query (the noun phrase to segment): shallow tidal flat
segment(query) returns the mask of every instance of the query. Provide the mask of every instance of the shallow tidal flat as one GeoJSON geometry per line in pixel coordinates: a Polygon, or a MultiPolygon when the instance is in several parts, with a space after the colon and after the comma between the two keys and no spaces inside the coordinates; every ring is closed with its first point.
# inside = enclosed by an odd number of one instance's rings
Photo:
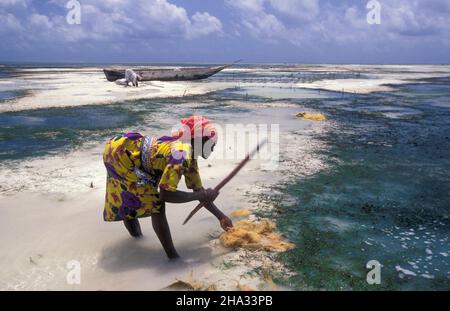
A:
{"type": "MultiPolygon", "coordinates": [[[[178,279],[187,280],[191,277],[206,287],[214,285],[216,289],[269,289],[273,287],[299,289],[449,289],[449,192],[450,82],[449,66],[269,65],[240,65],[200,82],[160,82],[144,83],[138,88],[127,88],[106,82],[99,67],[51,69],[47,68],[1,68],[8,73],[0,75],[0,182],[1,230],[0,247],[9,251],[0,257],[0,289],[163,289],[178,279]],[[145,239],[138,242],[130,240],[121,223],[104,223],[101,217],[104,192],[105,172],[101,159],[105,140],[123,131],[137,131],[155,136],[168,134],[180,118],[192,114],[204,114],[219,124],[279,124],[279,140],[273,141],[279,149],[279,163],[274,171],[260,165],[264,161],[253,161],[223,190],[216,203],[228,213],[241,209],[252,210],[252,217],[274,219],[278,229],[296,248],[284,253],[224,248],[219,238],[218,222],[204,210],[183,227],[181,222],[193,206],[188,204],[168,206],[168,216],[175,244],[185,260],[174,265],[168,263],[147,218],[142,221],[145,239]],[[382,264],[382,284],[376,288],[365,283],[366,263],[374,258],[382,264]],[[68,285],[65,278],[67,272],[66,263],[73,259],[79,260],[84,268],[81,286],[68,285]],[[299,112],[320,113],[327,118],[323,121],[313,121],[295,117],[299,112]]],[[[220,140],[214,158],[199,163],[204,185],[214,187],[234,166],[239,159],[224,160],[219,157],[227,150],[243,145],[239,139],[234,142],[220,140]]]]}

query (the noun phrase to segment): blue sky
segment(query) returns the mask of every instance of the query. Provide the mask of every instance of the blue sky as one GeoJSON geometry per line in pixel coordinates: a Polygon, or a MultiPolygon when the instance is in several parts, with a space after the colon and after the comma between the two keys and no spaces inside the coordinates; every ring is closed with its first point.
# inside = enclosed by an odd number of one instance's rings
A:
{"type": "Polygon", "coordinates": [[[66,20],[68,0],[0,0],[0,61],[55,62],[224,62],[242,59],[246,62],[347,63],[450,63],[450,0],[377,0],[381,5],[381,25],[371,25],[366,21],[368,0],[135,0],[79,0],[81,7],[81,24],[70,25],[66,20]]]}

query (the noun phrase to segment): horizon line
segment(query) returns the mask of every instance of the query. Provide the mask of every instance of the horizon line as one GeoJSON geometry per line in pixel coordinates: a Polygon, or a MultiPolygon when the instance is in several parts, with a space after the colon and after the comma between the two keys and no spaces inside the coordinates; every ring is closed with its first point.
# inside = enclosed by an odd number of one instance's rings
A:
{"type": "MultiPolygon", "coordinates": [[[[0,61],[0,65],[17,64],[78,64],[83,65],[94,64],[98,65],[103,64],[197,64],[212,65],[221,64],[232,63],[232,61],[226,62],[222,62],[214,61],[210,62],[202,61],[197,62],[195,61],[183,61],[179,62],[175,61],[170,62],[168,61],[157,61],[153,62],[143,61],[138,61],[134,62],[126,61],[122,62],[122,61],[101,62],[89,61],[0,61]]],[[[249,62],[241,61],[234,65],[261,65],[259,64],[268,65],[450,65],[450,63],[416,63],[412,62],[400,63],[391,62],[379,63],[362,62],[358,63],[344,62],[275,62],[249,62]]]]}

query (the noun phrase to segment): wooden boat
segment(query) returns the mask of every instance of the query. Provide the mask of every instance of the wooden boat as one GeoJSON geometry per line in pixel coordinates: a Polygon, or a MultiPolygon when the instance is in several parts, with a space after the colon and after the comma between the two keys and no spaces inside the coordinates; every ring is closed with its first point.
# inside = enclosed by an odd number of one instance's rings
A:
{"type": "MultiPolygon", "coordinates": [[[[165,68],[157,68],[153,69],[149,68],[140,68],[134,69],[132,70],[142,77],[142,81],[173,81],[196,80],[204,79],[209,77],[234,64],[235,63],[220,66],[206,67],[165,68]]],[[[113,82],[119,79],[125,78],[125,69],[103,69],[105,76],[108,81],[113,82]]]]}

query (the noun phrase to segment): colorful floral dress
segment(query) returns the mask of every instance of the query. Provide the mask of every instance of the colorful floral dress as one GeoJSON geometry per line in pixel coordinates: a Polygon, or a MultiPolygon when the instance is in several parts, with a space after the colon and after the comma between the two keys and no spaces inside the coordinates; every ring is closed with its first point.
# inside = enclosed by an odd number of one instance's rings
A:
{"type": "Polygon", "coordinates": [[[105,201],[103,217],[105,221],[117,221],[150,216],[153,213],[158,213],[163,204],[159,197],[158,187],[170,191],[176,191],[181,177],[184,176],[187,188],[197,191],[202,188],[197,161],[192,158],[191,145],[184,143],[171,137],[164,136],[157,139],[137,133],[129,133],[119,135],[113,138],[106,144],[103,157],[104,162],[107,172],[107,180],[105,201]]]}

